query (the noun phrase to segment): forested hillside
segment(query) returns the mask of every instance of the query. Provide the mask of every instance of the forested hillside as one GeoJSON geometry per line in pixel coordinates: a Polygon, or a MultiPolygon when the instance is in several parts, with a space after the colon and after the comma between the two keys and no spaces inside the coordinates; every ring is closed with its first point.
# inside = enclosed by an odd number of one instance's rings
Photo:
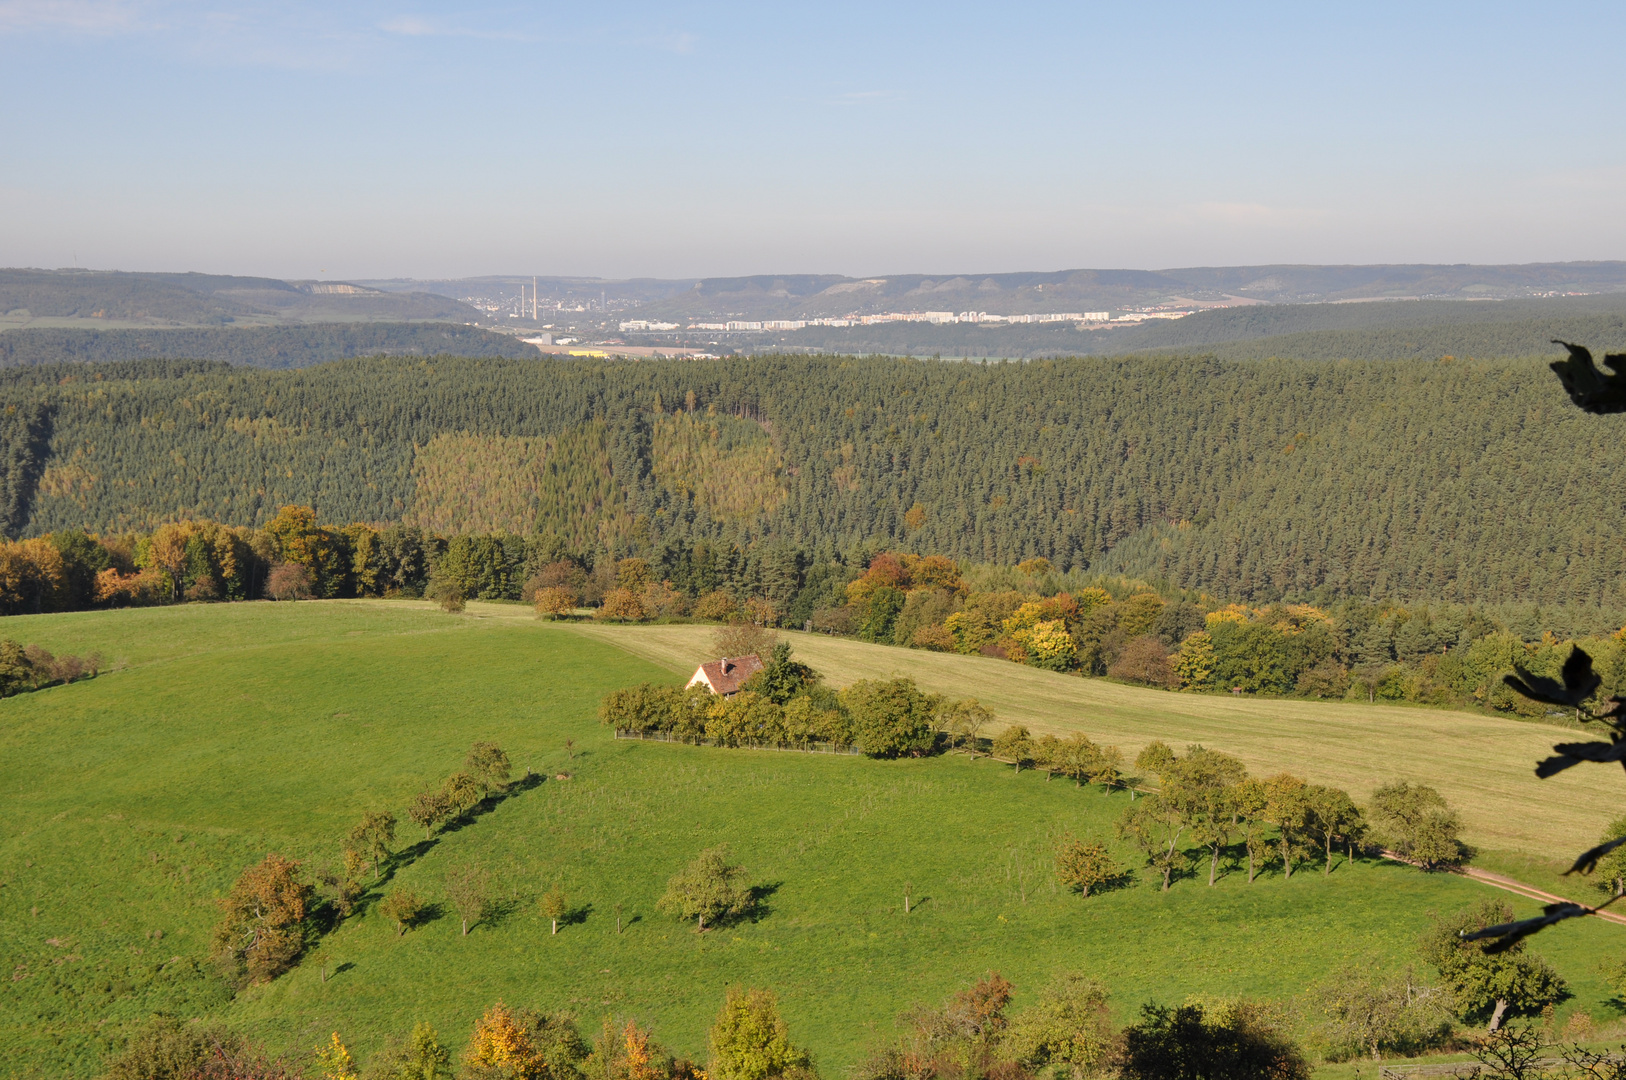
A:
{"type": "Polygon", "coordinates": [[[411,521],[431,528],[555,532],[579,547],[629,555],[667,538],[709,538],[744,546],[766,538],[807,548],[882,544],[1001,564],[1040,554],[1062,567],[1113,569],[1241,600],[1334,596],[1626,606],[1626,550],[1607,526],[1618,510],[1621,455],[1615,424],[1573,410],[1541,360],[1374,363],[1159,358],[1062,360],[991,365],[826,357],[766,358],[652,364],[403,358],[351,360],[290,372],[161,364],[18,369],[1,376],[0,458],[13,534],[33,535],[73,526],[112,532],[190,516],[257,525],[288,503],[312,504],[324,521],[411,521]]]}
{"type": "Polygon", "coordinates": [[[134,273],[85,270],[52,270],[0,268],[0,317],[74,323],[179,326],[261,325],[273,322],[390,321],[446,319],[472,320],[478,312],[451,298],[420,292],[390,293],[336,282],[291,282],[275,279],[189,273],[134,273]]]}
{"type": "Polygon", "coordinates": [[[511,336],[453,323],[385,323],[343,322],[289,326],[176,329],[23,329],[0,332],[0,367],[68,362],[109,362],[155,358],[188,358],[272,368],[302,367],[331,360],[374,355],[434,355],[485,356],[525,359],[537,356],[537,349],[511,336]]]}

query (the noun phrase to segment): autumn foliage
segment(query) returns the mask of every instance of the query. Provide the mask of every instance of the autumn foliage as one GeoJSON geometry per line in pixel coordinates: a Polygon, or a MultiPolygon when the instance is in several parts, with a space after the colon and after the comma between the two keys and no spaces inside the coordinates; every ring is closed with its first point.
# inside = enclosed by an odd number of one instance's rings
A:
{"type": "Polygon", "coordinates": [[[260,863],[244,870],[226,898],[218,901],[224,916],[213,933],[214,954],[229,969],[256,983],[268,982],[292,967],[303,951],[313,887],[301,876],[299,863],[272,852],[260,863]]]}

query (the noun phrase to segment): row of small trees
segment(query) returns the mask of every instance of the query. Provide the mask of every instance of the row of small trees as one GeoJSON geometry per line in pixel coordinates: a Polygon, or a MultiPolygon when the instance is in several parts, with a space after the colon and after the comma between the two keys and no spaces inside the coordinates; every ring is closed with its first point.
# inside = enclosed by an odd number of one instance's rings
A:
{"type": "MultiPolygon", "coordinates": [[[[218,901],[223,913],[211,939],[216,962],[234,982],[267,983],[296,964],[312,938],[328,925],[349,917],[368,892],[367,871],[377,884],[396,858],[397,816],[390,810],[367,811],[344,837],[340,867],[318,867],[313,882],[300,863],[275,852],[243,871],[226,897],[218,901]]],[[[406,813],[425,832],[427,839],[453,821],[464,820],[488,797],[508,790],[512,770],[507,754],[494,742],[475,742],[462,769],[414,798],[406,813]]],[[[460,867],[447,875],[447,894],[463,921],[464,934],[489,907],[489,877],[477,867],[460,867]]],[[[428,914],[432,906],[412,890],[402,888],[381,899],[379,912],[395,921],[402,934],[428,914]]]]}
{"type": "MultiPolygon", "coordinates": [[[[1239,840],[1246,854],[1247,880],[1251,885],[1262,868],[1279,859],[1284,877],[1290,877],[1298,861],[1313,851],[1323,860],[1324,874],[1332,873],[1334,852],[1342,847],[1351,860],[1369,843],[1430,869],[1459,862],[1469,853],[1460,840],[1460,820],[1435,789],[1398,780],[1375,789],[1366,813],[1342,790],[1313,784],[1285,772],[1266,778],[1250,777],[1239,759],[1199,746],[1189,747],[1183,757],[1156,740],[1137,757],[1136,768],[1159,777],[1159,789],[1131,803],[1118,824],[1119,837],[1133,842],[1167,891],[1176,876],[1191,869],[1190,840],[1207,860],[1209,886],[1217,881],[1222,855],[1239,840]]],[[[1123,877],[1103,844],[1067,838],[1057,850],[1059,880],[1086,895],[1123,877]]],[[[1005,732],[994,746],[1013,758],[1079,769],[1074,762],[1091,759],[1091,744],[1081,736],[1046,747],[1018,728],[1005,732]]]]}
{"type": "Polygon", "coordinates": [[[57,656],[34,644],[24,646],[10,639],[0,640],[0,698],[95,676],[103,665],[99,652],[84,657],[68,654],[57,656]]]}
{"type": "MultiPolygon", "coordinates": [[[[419,1022],[407,1037],[393,1040],[361,1066],[337,1032],[312,1052],[310,1066],[270,1056],[224,1028],[194,1026],[155,1016],[107,1070],[108,1080],[403,1080],[646,1080],[816,1080],[812,1055],[794,1042],[771,990],[731,986],[709,1031],[705,1066],[667,1050],[637,1020],[604,1018],[594,1038],[585,1037],[572,1014],[493,1004],[477,1020],[457,1062],[430,1025],[419,1022]]],[[[1126,1080],[1179,1080],[1198,1075],[1215,1080],[1308,1080],[1309,1063],[1286,1033],[1280,1011],[1246,1000],[1168,1008],[1147,1004],[1133,1023],[1116,1032],[1111,1023],[1106,989],[1087,976],[1064,974],[1043,989],[1026,1009],[1010,1012],[1014,985],[994,971],[935,1007],[918,1004],[899,1017],[900,1038],[880,1043],[851,1073],[853,1080],[1025,1080],[1047,1073],[1077,1077],[1109,1072],[1126,1080]]]]}

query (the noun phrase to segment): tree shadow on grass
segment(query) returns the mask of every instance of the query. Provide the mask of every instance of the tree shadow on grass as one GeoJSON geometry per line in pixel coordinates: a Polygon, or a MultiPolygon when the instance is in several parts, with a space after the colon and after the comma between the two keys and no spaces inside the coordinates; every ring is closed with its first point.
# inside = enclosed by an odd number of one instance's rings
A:
{"type": "MultiPolygon", "coordinates": [[[[776,882],[756,885],[749,888],[750,903],[749,910],[742,918],[753,923],[759,922],[773,914],[773,907],[766,901],[779,891],[784,882],[776,882]]],[[[730,924],[741,920],[729,919],[730,924]]]]}
{"type": "Polygon", "coordinates": [[[425,904],[408,924],[408,933],[445,918],[448,912],[445,906],[436,902],[425,904]]]}
{"type": "Polygon", "coordinates": [[[541,786],[548,779],[544,774],[531,772],[509,783],[503,790],[490,792],[462,815],[441,826],[437,835],[443,835],[459,832],[495,810],[506,801],[541,786]]]}
{"type": "Polygon", "coordinates": [[[508,919],[520,911],[524,905],[521,899],[516,897],[492,899],[478,923],[490,929],[495,929],[508,919]]]}
{"type": "Polygon", "coordinates": [[[562,926],[585,924],[588,918],[595,908],[590,902],[570,908],[559,920],[562,926]]]}

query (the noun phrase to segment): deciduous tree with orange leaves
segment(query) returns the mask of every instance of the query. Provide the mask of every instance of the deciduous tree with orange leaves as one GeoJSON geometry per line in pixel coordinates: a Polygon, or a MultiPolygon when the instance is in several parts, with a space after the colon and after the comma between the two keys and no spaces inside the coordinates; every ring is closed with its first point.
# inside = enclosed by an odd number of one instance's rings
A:
{"type": "Polygon", "coordinates": [[[258,864],[245,869],[226,898],[218,901],[225,915],[213,933],[214,954],[227,968],[255,983],[268,982],[292,967],[304,949],[306,922],[314,889],[301,875],[299,863],[272,852],[258,864]]]}

